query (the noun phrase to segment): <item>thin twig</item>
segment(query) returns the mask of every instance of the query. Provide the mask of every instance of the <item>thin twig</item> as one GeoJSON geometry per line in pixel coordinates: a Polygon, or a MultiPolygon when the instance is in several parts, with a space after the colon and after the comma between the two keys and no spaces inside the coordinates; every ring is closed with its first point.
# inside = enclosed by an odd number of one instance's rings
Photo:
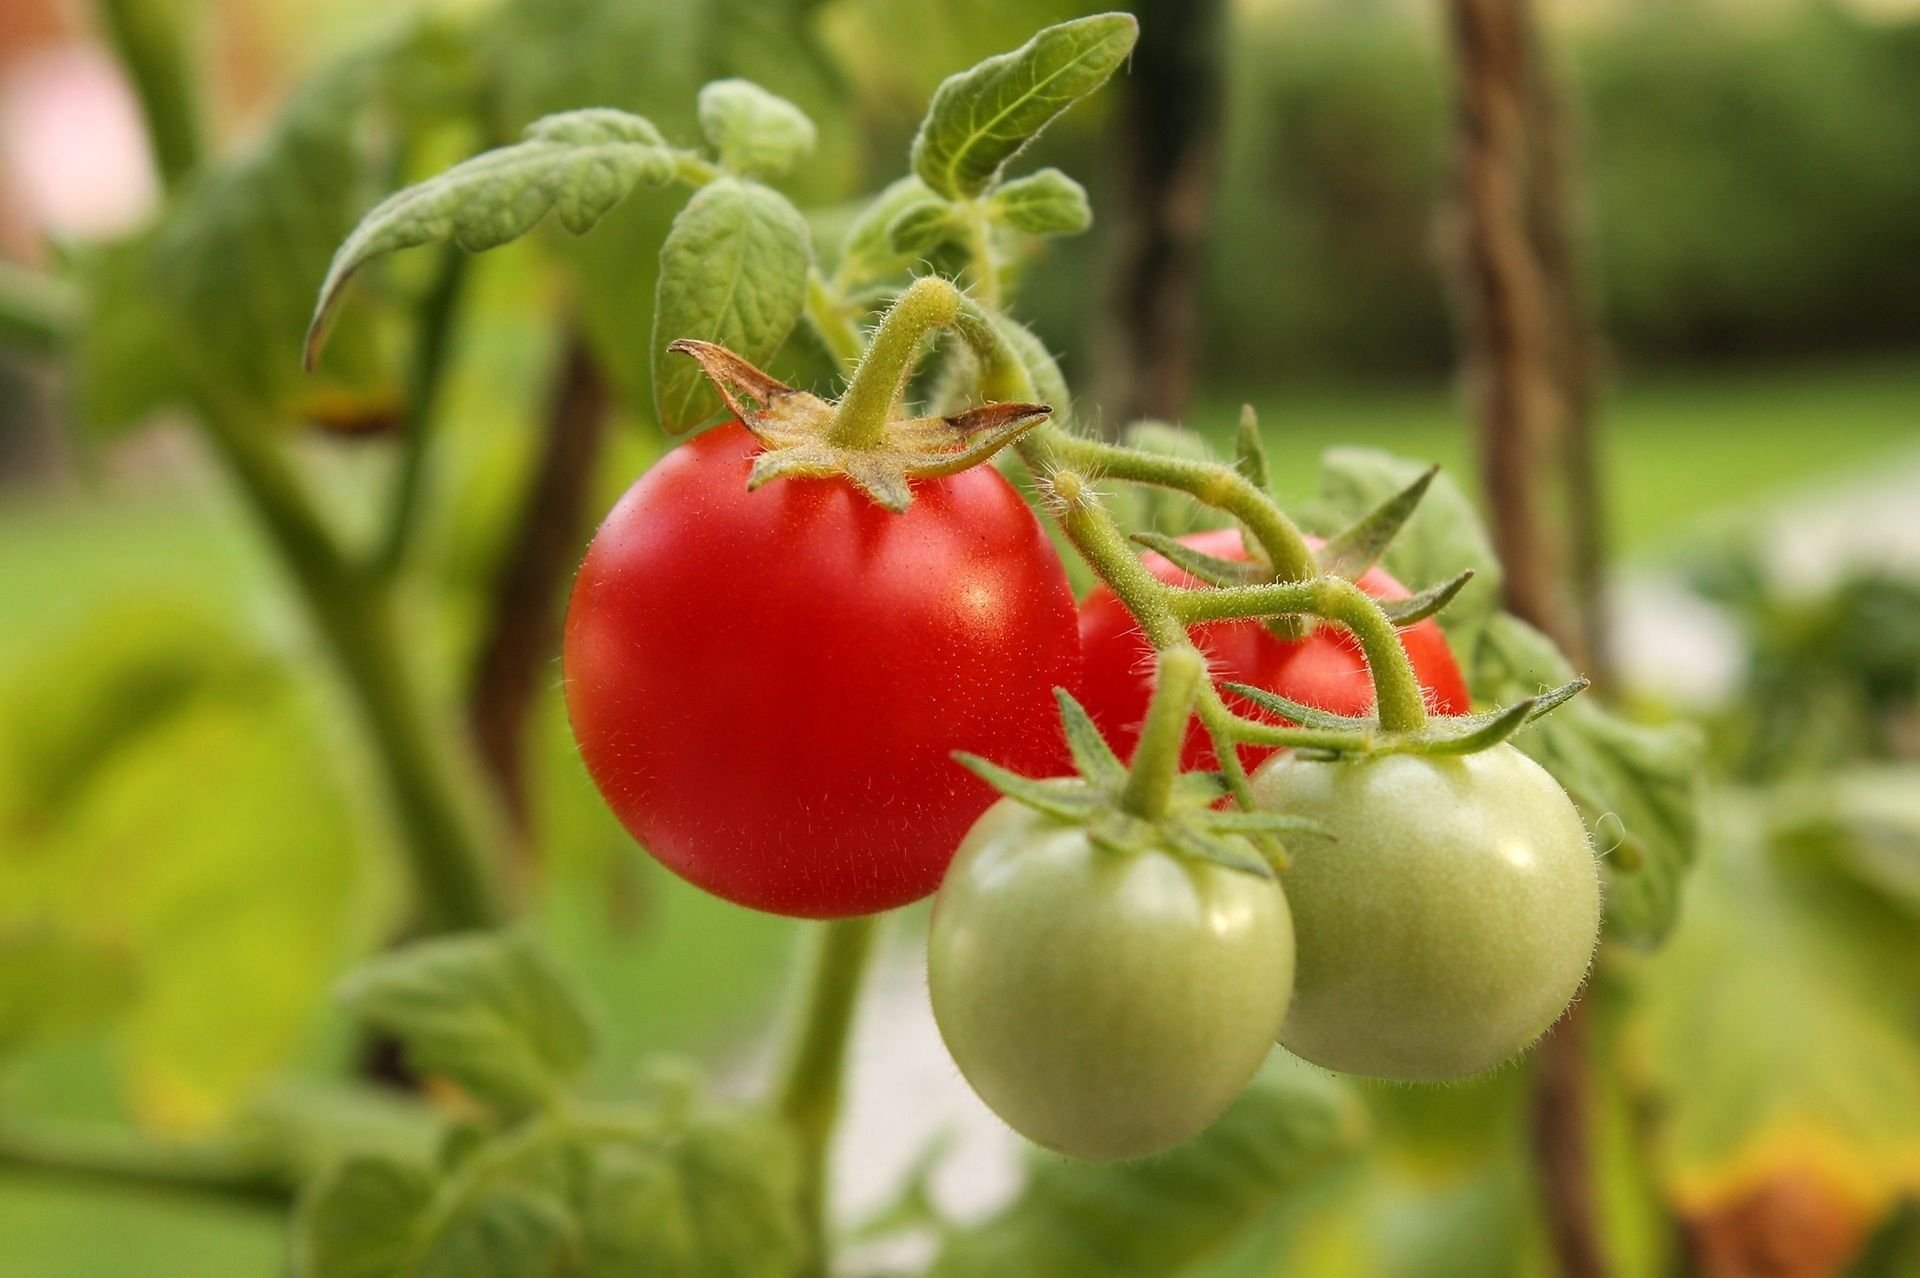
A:
{"type": "Polygon", "coordinates": [[[524,830],[528,819],[524,755],[528,721],[556,650],[561,620],[561,598],[586,533],[586,496],[611,413],[611,392],[583,336],[576,332],[566,339],[549,405],[539,464],[492,587],[490,621],[468,689],[468,713],[481,757],[515,826],[524,830]]]}
{"type": "Polygon", "coordinates": [[[176,1192],[283,1211],[297,1193],[297,1179],[281,1161],[263,1152],[232,1144],[167,1146],[150,1143],[119,1131],[11,1124],[0,1129],[0,1170],[28,1172],[113,1187],[176,1192]]]}

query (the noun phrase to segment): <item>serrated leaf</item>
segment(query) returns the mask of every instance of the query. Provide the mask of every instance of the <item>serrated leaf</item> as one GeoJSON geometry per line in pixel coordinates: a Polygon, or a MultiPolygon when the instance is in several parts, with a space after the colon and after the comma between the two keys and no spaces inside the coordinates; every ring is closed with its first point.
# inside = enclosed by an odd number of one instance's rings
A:
{"type": "Polygon", "coordinates": [[[803,310],[811,255],[809,232],[804,219],[786,198],[758,183],[725,177],[700,190],[675,219],[660,253],[660,270],[653,323],[653,361],[656,410],[663,430],[681,434],[716,413],[720,402],[693,361],[668,356],[667,345],[685,337],[715,343],[758,365],[768,362],[787,337],[803,310]]]}
{"type": "MultiPolygon", "coordinates": [[[[1483,524],[1471,501],[1444,471],[1433,478],[1419,502],[1382,558],[1386,568],[1411,591],[1419,592],[1471,568],[1475,574],[1438,620],[1457,653],[1471,653],[1481,627],[1496,609],[1504,576],[1483,524]]],[[[1415,484],[1429,467],[1378,450],[1359,448],[1334,448],[1323,454],[1318,520],[1330,533],[1354,523],[1415,484]]]]}
{"type": "MultiPolygon", "coordinates": [[[[1513,743],[1549,770],[1569,791],[1593,829],[1609,882],[1605,900],[1607,927],[1615,938],[1643,945],[1657,944],[1671,929],[1679,913],[1681,886],[1696,854],[1700,831],[1701,741],[1688,725],[1645,726],[1622,719],[1592,699],[1580,698],[1536,722],[1513,743]]],[[[1499,613],[1486,624],[1470,667],[1469,686],[1477,700],[1508,701],[1539,695],[1543,689],[1577,683],[1571,667],[1546,636],[1509,614],[1499,613]]]]}
{"type": "Polygon", "coordinates": [[[582,1211],[586,1252],[582,1278],[626,1278],[641,1274],[697,1278],[774,1278],[796,1272],[805,1248],[798,1198],[799,1169],[790,1138],[778,1124],[754,1115],[700,1117],[658,1147],[608,1145],[597,1155],[582,1211]]]}
{"type": "Polygon", "coordinates": [[[1096,1165],[1037,1155],[1024,1193],[1000,1214],[951,1236],[931,1268],[933,1278],[1163,1278],[1226,1248],[1284,1201],[1354,1154],[1364,1137],[1364,1111],[1346,1086],[1305,1066],[1275,1059],[1221,1119],[1194,1140],[1154,1160],[1096,1165]]]}
{"type": "Polygon", "coordinates": [[[509,1118],[542,1107],[576,1076],[592,1050],[591,1026],[571,989],[532,944],[518,935],[475,934],[423,941],[362,966],[349,980],[343,992],[354,1010],[370,1023],[400,1039],[412,1064],[422,1072],[447,1076],[509,1118]]]}
{"type": "Polygon", "coordinates": [[[1061,113],[1105,82],[1131,52],[1138,33],[1138,22],[1129,14],[1111,13],[1074,20],[1044,29],[1020,49],[988,59],[946,80],[937,91],[912,146],[913,171],[933,190],[953,200],[978,196],[992,186],[1004,165],[1061,113]]]}
{"type": "Polygon", "coordinates": [[[345,284],[355,271],[375,257],[410,247],[449,241],[471,253],[504,245],[528,233],[551,211],[573,234],[584,234],[639,185],[658,186],[669,182],[675,174],[675,155],[651,121],[625,112],[595,108],[546,117],[530,125],[519,143],[488,151],[426,181],[392,195],[366,215],[334,255],[319,292],[306,343],[309,364],[316,355],[345,284]]]}
{"type": "Polygon", "coordinates": [[[1223,587],[1264,584],[1272,580],[1271,575],[1245,560],[1229,560],[1200,551],[1174,537],[1158,532],[1132,533],[1131,540],[1157,553],[1191,576],[1209,585],[1223,587]]]}
{"type": "Polygon", "coordinates": [[[416,1230],[433,1197],[434,1185],[423,1169],[393,1159],[363,1156],[346,1160],[316,1180],[305,1193],[293,1225],[292,1266],[296,1278],[406,1278],[412,1272],[408,1263],[416,1230]]]}
{"type": "Polygon", "coordinates": [[[885,225],[886,239],[893,253],[904,259],[920,260],[956,236],[961,231],[950,204],[935,195],[903,206],[885,225]]]}
{"type": "Polygon", "coordinates": [[[1092,225],[1093,216],[1087,193],[1082,185],[1056,168],[1047,167],[1027,176],[1000,184],[988,201],[988,215],[998,223],[1026,233],[1040,235],[1069,235],[1082,233],[1092,225]]]}
{"type": "Polygon", "coordinates": [[[737,175],[773,179],[787,174],[802,159],[811,154],[817,143],[817,132],[812,121],[799,107],[745,79],[718,80],[703,87],[698,96],[698,117],[703,134],[718,153],[722,166],[737,175]]]}

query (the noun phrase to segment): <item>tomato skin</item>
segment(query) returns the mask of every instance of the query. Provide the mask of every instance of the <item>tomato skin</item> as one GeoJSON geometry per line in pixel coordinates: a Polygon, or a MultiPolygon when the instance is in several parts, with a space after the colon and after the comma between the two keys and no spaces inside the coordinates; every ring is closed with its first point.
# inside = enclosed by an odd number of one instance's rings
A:
{"type": "Polygon", "coordinates": [[[1509,744],[1459,757],[1396,755],[1349,761],[1316,761],[1291,753],[1273,757],[1252,779],[1261,806],[1321,822],[1337,839],[1291,838],[1283,878],[1298,930],[1298,966],[1293,1004],[1279,1041],[1291,1051],[1327,1068],[1399,1081],[1438,1081],[1489,1071],[1526,1048],[1557,1019],[1584,981],[1596,943],[1601,914],[1601,883],[1585,826],[1565,792],[1544,769],[1509,744]]]}
{"type": "Polygon", "coordinates": [[[1293,966],[1293,932],[1283,892],[1276,881],[1159,852],[1117,853],[1091,844],[1084,829],[1003,799],[976,824],[962,845],[935,901],[928,951],[928,982],[934,1014],[950,1053],[976,1092],[1005,1122],[1039,1145],[1089,1161],[1141,1157],[1179,1144],[1209,1125],[1239,1095],[1267,1055],[1286,1013],[1293,966]]]}
{"type": "Polygon", "coordinates": [[[989,466],[916,485],[913,505],[893,515],[839,479],[779,479],[750,494],[745,485],[760,444],[736,422],[684,443],[639,478],[597,531],[574,586],[565,630],[564,665],[568,713],[588,771],[625,827],[664,865],[717,896],[764,911],[804,917],[845,917],[899,906],[932,892],[966,829],[995,799],[991,789],[951,761],[953,750],[968,750],[1034,776],[1067,770],[1051,689],[1077,685],[1080,658],[1072,596],[1056,552],[1015,490],[989,466]]]}
{"type": "MultiPolygon", "coordinates": [[[[1189,632],[1208,658],[1216,681],[1245,683],[1337,714],[1362,715],[1373,709],[1372,687],[1361,652],[1349,632],[1330,623],[1316,624],[1311,633],[1294,644],[1277,639],[1259,620],[1239,619],[1198,624],[1189,632]]],[[[1149,698],[1152,650],[1129,611],[1107,586],[1099,583],[1081,603],[1079,623],[1085,659],[1083,689],[1086,708],[1124,759],[1137,739],[1149,698]]],[[[1434,713],[1461,715],[1471,708],[1464,677],[1439,626],[1430,618],[1401,630],[1401,639],[1434,713]]],[[[1219,558],[1243,561],[1248,557],[1238,529],[1218,529],[1183,536],[1182,543],[1219,558]]],[[[1196,720],[1190,727],[1180,763],[1186,770],[1210,770],[1218,766],[1210,741],[1196,720]]],[[[1386,572],[1376,567],[1359,578],[1360,588],[1378,599],[1406,598],[1410,592],[1386,572]]],[[[1171,584],[1194,587],[1201,584],[1159,554],[1148,553],[1142,560],[1155,577],[1171,584]]],[[[1250,769],[1273,752],[1271,747],[1242,745],[1241,760],[1250,769]]],[[[1230,696],[1229,703],[1256,718],[1272,716],[1230,696]]]]}

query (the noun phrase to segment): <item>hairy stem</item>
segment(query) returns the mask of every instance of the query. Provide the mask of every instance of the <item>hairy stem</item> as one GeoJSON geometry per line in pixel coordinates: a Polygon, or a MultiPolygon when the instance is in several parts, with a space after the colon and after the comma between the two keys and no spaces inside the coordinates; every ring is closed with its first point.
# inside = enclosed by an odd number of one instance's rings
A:
{"type": "Polygon", "coordinates": [[[960,295],[951,283],[936,276],[921,277],[900,294],[875,331],[827,430],[827,441],[846,448],[871,448],[883,443],[895,404],[920,355],[923,341],[930,332],[953,323],[960,310],[960,295]]]}
{"type": "Polygon", "coordinates": [[[805,312],[807,320],[822,342],[839,363],[843,372],[851,374],[858,366],[865,349],[865,341],[856,322],[848,312],[846,305],[816,268],[811,268],[808,273],[805,312]]]}
{"type": "Polygon", "coordinates": [[[103,27],[130,79],[141,107],[156,166],[166,190],[175,193],[199,164],[203,153],[203,126],[189,16],[180,0],[98,0],[97,7],[103,27]]]}
{"type": "Polygon", "coordinates": [[[1184,644],[1160,652],[1154,689],[1119,803],[1122,810],[1149,820],[1158,819],[1166,813],[1198,687],[1206,675],[1205,660],[1196,648],[1184,644]]]}
{"type": "Polygon", "coordinates": [[[818,924],[809,940],[812,950],[802,979],[790,1043],[775,1088],[773,1104],[796,1138],[801,1156],[802,1206],[810,1233],[808,1262],[801,1272],[809,1278],[824,1276],[828,1268],[828,1180],[831,1136],[839,1114],[848,1045],[863,979],[875,944],[880,916],[870,914],[818,924]]]}

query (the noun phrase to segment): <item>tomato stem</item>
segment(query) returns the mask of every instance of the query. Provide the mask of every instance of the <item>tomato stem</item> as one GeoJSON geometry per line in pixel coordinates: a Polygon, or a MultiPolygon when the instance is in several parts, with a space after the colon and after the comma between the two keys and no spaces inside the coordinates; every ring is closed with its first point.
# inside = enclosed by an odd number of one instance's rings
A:
{"type": "Polygon", "coordinates": [[[959,311],[960,293],[950,282],[936,276],[923,276],[901,293],[876,329],[824,436],[828,444],[851,449],[877,448],[884,444],[896,403],[922,352],[922,341],[930,332],[953,323],[959,311]]]}
{"type": "Polygon", "coordinates": [[[808,275],[805,314],[810,325],[839,363],[843,372],[852,373],[859,365],[864,349],[864,342],[855,321],[848,312],[845,300],[822,275],[817,268],[810,268],[808,275]]]}
{"type": "Polygon", "coordinates": [[[1124,811],[1152,821],[1166,814],[1173,783],[1180,770],[1180,758],[1197,691],[1206,676],[1206,663],[1199,651],[1188,643],[1162,650],[1158,658],[1154,689],[1119,804],[1124,811]]]}
{"type": "Polygon", "coordinates": [[[849,1040],[863,977],[873,950],[881,915],[868,915],[830,921],[819,926],[808,939],[811,950],[798,993],[790,1043],[775,1088],[774,1107],[793,1132],[801,1157],[801,1201],[809,1233],[808,1260],[801,1273],[811,1276],[827,1273],[827,1228],[829,1148],[840,1105],[849,1040]]]}

